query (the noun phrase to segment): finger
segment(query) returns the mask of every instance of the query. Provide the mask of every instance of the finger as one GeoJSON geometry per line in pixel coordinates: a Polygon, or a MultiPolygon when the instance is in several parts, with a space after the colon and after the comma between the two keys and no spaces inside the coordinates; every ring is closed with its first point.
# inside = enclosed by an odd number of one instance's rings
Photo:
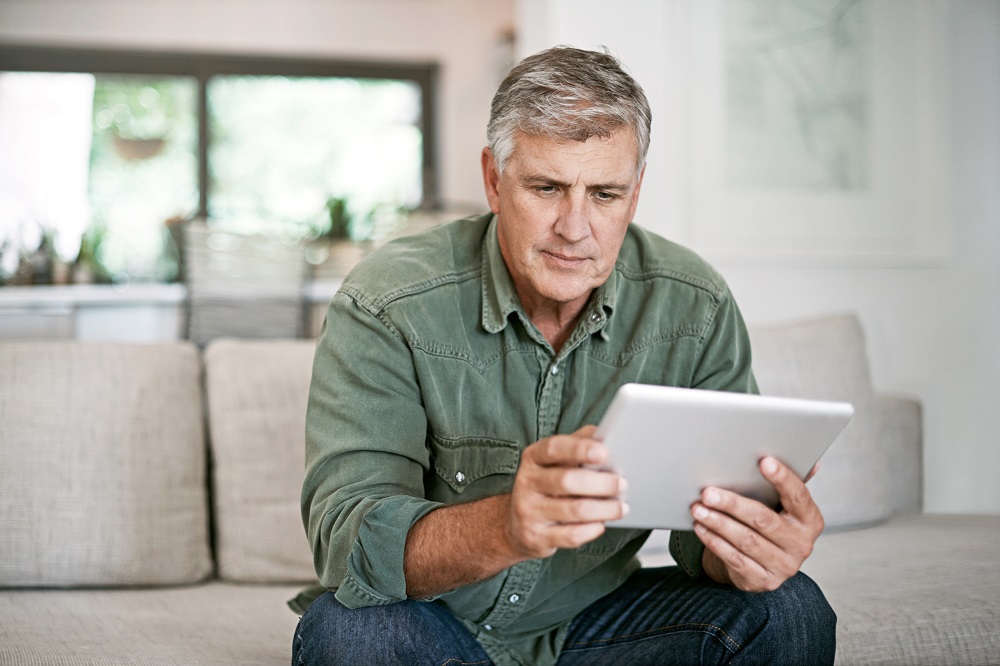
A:
{"type": "Polygon", "coordinates": [[[772,457],[768,456],[762,459],[759,466],[762,474],[778,493],[783,513],[792,517],[802,524],[807,525],[818,533],[822,531],[823,523],[822,516],[804,482],[789,468],[772,457]]]}
{"type": "Polygon", "coordinates": [[[803,482],[806,483],[812,478],[813,478],[818,471],[821,465],[821,461],[817,461],[807,474],[803,482]]]}
{"type": "MultiPolygon", "coordinates": [[[[794,570],[799,564],[777,543],[760,531],[729,515],[711,509],[700,503],[695,503],[692,507],[692,514],[696,522],[706,527],[725,540],[735,549],[748,558],[758,563],[761,567],[770,571],[786,571],[790,567],[794,570]]],[[[781,537],[782,529],[771,531],[781,537]]],[[[781,522],[780,517],[775,516],[774,521],[781,522]]]]}
{"type": "Polygon", "coordinates": [[[596,539],[603,534],[606,528],[602,522],[567,524],[555,524],[548,529],[546,537],[552,547],[575,549],[596,539]]]}
{"type": "Polygon", "coordinates": [[[728,490],[712,487],[708,487],[702,490],[701,505],[707,509],[719,514],[726,515],[759,533],[769,540],[775,542],[781,541],[781,532],[788,528],[775,511],[758,501],[728,490]]]}
{"type": "Polygon", "coordinates": [[[581,437],[575,435],[558,435],[547,438],[533,444],[525,449],[524,456],[536,464],[546,466],[572,466],[601,464],[606,461],[608,453],[606,447],[598,441],[581,437]]]}
{"type": "Polygon", "coordinates": [[[539,519],[545,522],[563,524],[578,524],[596,522],[603,522],[620,519],[630,511],[627,504],[617,499],[569,498],[548,498],[538,504],[539,519]]]}
{"type": "Polygon", "coordinates": [[[776,589],[780,582],[759,563],[745,555],[719,534],[713,531],[702,523],[696,522],[694,526],[695,533],[709,551],[715,554],[726,569],[734,585],[743,590],[755,592],[776,589]]]}
{"type": "Polygon", "coordinates": [[[566,496],[597,497],[608,498],[617,497],[628,487],[624,478],[614,473],[578,467],[544,467],[538,469],[532,476],[534,490],[544,495],[561,497],[566,496]]]}
{"type": "Polygon", "coordinates": [[[692,505],[692,514],[696,520],[703,522],[726,538],[736,547],[762,562],[774,562],[774,567],[781,568],[785,562],[797,559],[800,565],[811,553],[813,544],[819,533],[796,522],[789,522],[784,515],[780,515],[770,508],[755,500],[747,498],[730,491],[709,487],[703,491],[700,505],[711,513],[713,520],[704,520],[697,514],[699,503],[692,505]],[[761,548],[751,550],[756,537],[747,535],[752,533],[772,545],[792,560],[785,560],[775,552],[761,548]],[[722,523],[724,518],[734,521],[722,523]],[[722,524],[728,525],[727,529],[720,528],[722,524]]]}

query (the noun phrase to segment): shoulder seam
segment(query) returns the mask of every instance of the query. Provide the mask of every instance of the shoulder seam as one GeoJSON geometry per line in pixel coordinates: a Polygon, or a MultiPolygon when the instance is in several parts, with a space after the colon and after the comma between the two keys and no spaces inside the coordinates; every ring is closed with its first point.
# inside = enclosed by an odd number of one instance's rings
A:
{"type": "Polygon", "coordinates": [[[726,289],[724,285],[713,281],[667,268],[650,268],[639,271],[631,271],[621,266],[615,268],[623,278],[634,281],[639,281],[654,278],[664,278],[674,280],[702,290],[708,293],[716,300],[721,300],[724,296],[726,289]]]}
{"type": "Polygon", "coordinates": [[[389,291],[374,299],[369,299],[364,292],[353,285],[347,283],[341,287],[340,291],[362,305],[373,314],[377,315],[385,310],[392,303],[415,294],[424,292],[445,284],[452,284],[466,281],[480,276],[482,272],[481,267],[475,267],[462,272],[445,274],[389,291]]]}

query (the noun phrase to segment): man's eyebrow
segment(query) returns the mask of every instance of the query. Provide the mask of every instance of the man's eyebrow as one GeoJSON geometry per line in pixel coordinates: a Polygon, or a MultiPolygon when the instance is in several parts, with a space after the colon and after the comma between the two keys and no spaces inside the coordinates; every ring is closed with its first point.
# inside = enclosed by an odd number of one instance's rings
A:
{"type": "Polygon", "coordinates": [[[521,177],[521,182],[528,184],[541,184],[561,186],[568,186],[568,184],[553,177],[547,176],[540,174],[528,174],[521,177]]]}
{"type": "MultiPolygon", "coordinates": [[[[569,186],[570,184],[553,177],[547,176],[540,174],[529,174],[521,177],[521,182],[529,185],[540,184],[556,186],[569,186]]],[[[590,185],[587,188],[592,191],[602,191],[627,192],[630,186],[626,183],[620,183],[613,182],[609,183],[601,183],[590,185]]]]}
{"type": "Polygon", "coordinates": [[[624,183],[608,183],[604,184],[597,184],[589,186],[589,189],[593,191],[606,191],[625,192],[629,190],[629,185],[624,183]]]}

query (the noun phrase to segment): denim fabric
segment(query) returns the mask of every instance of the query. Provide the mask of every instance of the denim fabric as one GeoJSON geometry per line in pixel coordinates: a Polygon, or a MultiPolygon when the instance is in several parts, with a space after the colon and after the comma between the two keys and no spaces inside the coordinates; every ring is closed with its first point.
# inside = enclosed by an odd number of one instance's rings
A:
{"type": "MultiPolygon", "coordinates": [[[[619,386],[627,382],[755,393],[748,337],[737,307],[722,277],[693,253],[631,224],[611,276],[592,295],[573,331],[557,353],[525,314],[498,245],[495,219],[488,215],[460,221],[387,244],[356,267],[334,298],[317,346],[306,425],[306,466],[301,508],[320,581],[348,609],[406,601],[403,559],[406,535],[414,522],[436,508],[510,492],[523,448],[540,439],[598,423],[619,386]]],[[[649,532],[610,528],[600,538],[576,550],[564,549],[547,559],[523,561],[493,577],[442,595],[438,600],[473,633],[496,663],[553,664],[572,616],[620,586],[639,566],[635,556],[649,532]]],[[[700,574],[701,542],[690,532],[677,532],[671,542],[672,553],[692,577],[700,574]]],[[[313,597],[305,593],[294,604],[303,609],[313,597]]]]}
{"type": "MultiPolygon", "coordinates": [[[[646,664],[770,664],[820,666],[834,663],[836,616],[813,581],[800,572],[775,592],[753,594],[691,578],[677,567],[638,570],[621,587],[584,610],[570,624],[558,665],[565,666],[624,664],[639,666],[646,664]]],[[[326,664],[360,665],[389,664],[493,664],[466,627],[437,603],[408,600],[393,604],[349,610],[328,593],[313,604],[302,619],[293,640],[292,666],[326,664]]]]}

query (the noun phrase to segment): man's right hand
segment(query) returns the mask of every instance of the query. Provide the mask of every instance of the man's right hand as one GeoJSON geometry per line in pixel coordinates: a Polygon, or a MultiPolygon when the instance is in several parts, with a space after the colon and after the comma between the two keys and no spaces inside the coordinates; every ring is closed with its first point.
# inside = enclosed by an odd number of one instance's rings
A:
{"type": "Polygon", "coordinates": [[[550,557],[558,548],[576,548],[597,538],[605,531],[605,521],[618,519],[628,513],[628,507],[619,497],[626,487],[625,480],[617,474],[595,468],[607,462],[608,452],[604,444],[592,438],[597,428],[590,424],[569,435],[555,435],[536,442],[524,449],[509,500],[510,509],[507,535],[512,551],[528,559],[550,557]]]}
{"type": "Polygon", "coordinates": [[[404,557],[404,569],[408,595],[415,598],[428,598],[485,579],[524,560],[549,557],[559,548],[576,548],[597,538],[605,531],[604,521],[620,518],[628,509],[618,497],[625,487],[624,480],[616,474],[594,468],[606,463],[609,454],[603,444],[593,439],[595,426],[587,426],[570,435],[557,435],[536,442],[524,449],[511,493],[435,509],[416,522],[408,533],[404,557]]]}

